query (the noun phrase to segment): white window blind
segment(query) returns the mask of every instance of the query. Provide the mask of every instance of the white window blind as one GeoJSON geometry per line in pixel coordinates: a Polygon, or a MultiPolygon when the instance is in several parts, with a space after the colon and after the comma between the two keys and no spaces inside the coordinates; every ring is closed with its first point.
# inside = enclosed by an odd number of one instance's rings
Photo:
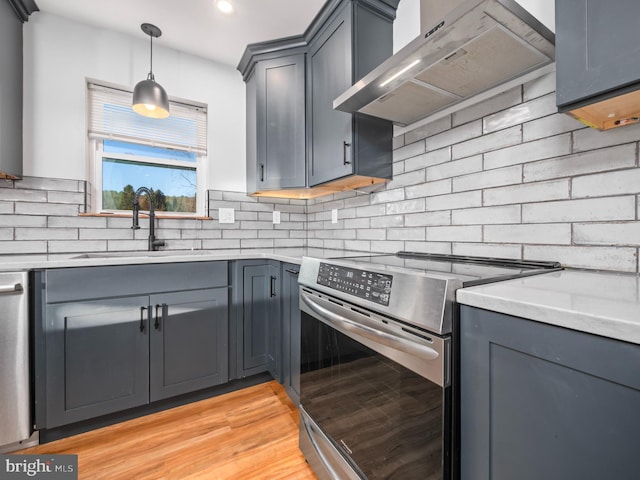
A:
{"type": "Polygon", "coordinates": [[[95,139],[107,139],[139,143],[160,147],[194,152],[200,155],[207,155],[207,114],[206,107],[170,101],[170,117],[163,119],[156,119],[144,117],[131,110],[132,92],[104,86],[89,82],[88,86],[89,104],[89,137],[95,139]]]}

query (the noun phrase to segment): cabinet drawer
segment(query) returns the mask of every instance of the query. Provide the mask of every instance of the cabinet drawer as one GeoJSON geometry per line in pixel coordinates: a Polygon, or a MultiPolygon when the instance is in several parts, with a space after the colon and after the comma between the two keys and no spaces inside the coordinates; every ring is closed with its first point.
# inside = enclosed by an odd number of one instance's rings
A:
{"type": "Polygon", "coordinates": [[[216,262],[193,262],[161,264],[108,266],[56,269],[45,272],[46,292],[46,303],[53,303],[120,296],[151,294],[161,292],[222,287],[228,285],[227,261],[216,262]]]}

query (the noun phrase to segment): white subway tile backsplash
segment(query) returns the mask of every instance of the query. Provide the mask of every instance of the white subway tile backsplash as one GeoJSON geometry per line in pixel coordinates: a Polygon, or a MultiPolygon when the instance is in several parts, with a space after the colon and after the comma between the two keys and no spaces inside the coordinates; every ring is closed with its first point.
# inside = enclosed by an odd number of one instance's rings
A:
{"type": "Polygon", "coordinates": [[[84,193],[67,192],[51,191],[47,193],[47,201],[53,203],[63,203],[80,205],[84,206],[85,198],[84,193]]]}
{"type": "Polygon", "coordinates": [[[79,192],[84,192],[84,181],[74,180],[60,179],[36,177],[25,177],[21,180],[15,182],[15,188],[24,189],[29,189],[45,191],[56,191],[79,192]]]}
{"type": "Polygon", "coordinates": [[[569,133],[564,135],[546,138],[535,141],[520,144],[485,154],[484,161],[484,169],[491,169],[511,165],[524,163],[564,155],[571,153],[571,137],[569,133]]]}
{"type": "Polygon", "coordinates": [[[400,135],[398,136],[394,136],[392,139],[392,149],[395,150],[405,145],[405,137],[404,135],[400,135]]]}
{"type": "Polygon", "coordinates": [[[0,227],[47,227],[47,217],[39,216],[8,215],[0,215],[0,227]]]}
{"type": "Polygon", "coordinates": [[[240,239],[240,248],[274,248],[274,239],[240,239]]]}
{"type": "Polygon", "coordinates": [[[606,147],[620,144],[636,142],[640,141],[640,124],[635,124],[604,131],[599,131],[589,128],[577,131],[573,133],[574,143],[574,151],[578,152],[606,147]]]}
{"type": "Polygon", "coordinates": [[[29,203],[17,202],[15,210],[16,214],[21,215],[69,215],[67,216],[77,215],[79,211],[77,205],[67,205],[63,203],[29,203]]]}
{"type": "Polygon", "coordinates": [[[575,246],[567,247],[563,247],[548,245],[541,246],[529,245],[524,245],[524,258],[530,260],[556,260],[566,267],[596,269],[629,272],[635,272],[637,268],[637,261],[636,257],[637,249],[629,247],[602,247],[598,246],[586,247],[575,246]]]}
{"type": "Polygon", "coordinates": [[[383,215],[375,217],[368,218],[371,228],[381,228],[398,227],[404,225],[404,221],[405,215],[398,214],[394,215],[383,215]]]}
{"type": "MultiPolygon", "coordinates": [[[[184,229],[182,230],[177,230],[178,233],[182,232],[179,237],[185,240],[202,239],[218,239],[222,238],[222,231],[209,229],[203,230],[194,230],[184,229]]],[[[162,235],[164,236],[166,230],[162,230],[162,235]]],[[[232,232],[230,231],[224,231],[227,232],[232,232]]]]}
{"type": "Polygon", "coordinates": [[[481,155],[475,156],[436,165],[426,169],[427,174],[426,177],[428,181],[433,181],[441,179],[455,177],[469,173],[481,171],[483,167],[483,160],[481,155]]]}
{"type": "MultiPolygon", "coordinates": [[[[107,221],[107,217],[73,216],[74,217],[58,216],[50,216],[48,217],[41,217],[45,222],[48,227],[59,228],[94,228],[103,229],[108,227],[107,221]]],[[[131,219],[129,219],[129,226],[131,226],[131,219]]]]}
{"type": "Polygon", "coordinates": [[[14,230],[11,228],[0,228],[0,241],[5,240],[13,240],[14,238],[14,230]]]}
{"type": "Polygon", "coordinates": [[[420,242],[406,241],[405,244],[405,251],[424,253],[439,254],[451,254],[451,243],[447,242],[420,242]]]}
{"type": "Polygon", "coordinates": [[[451,224],[451,211],[445,210],[440,211],[408,214],[404,216],[404,223],[407,227],[418,226],[426,226],[449,225],[451,224]]]}
{"type": "Polygon", "coordinates": [[[522,247],[518,244],[502,244],[480,243],[459,243],[457,242],[452,244],[452,253],[456,255],[469,256],[494,257],[499,258],[520,259],[522,254],[522,247]]]}
{"type": "Polygon", "coordinates": [[[555,94],[550,94],[525,103],[520,104],[507,109],[484,118],[483,125],[483,132],[486,134],[502,130],[515,125],[520,125],[528,121],[556,113],[557,109],[555,98],[555,94]]]}
{"type": "Polygon", "coordinates": [[[425,144],[424,140],[420,140],[413,143],[409,143],[402,147],[398,149],[393,151],[393,161],[395,162],[409,158],[425,153],[425,144]]]}
{"type": "Polygon", "coordinates": [[[125,240],[134,238],[134,231],[130,229],[119,229],[89,228],[71,229],[51,228],[51,227],[45,230],[51,231],[66,230],[75,232],[75,236],[74,238],[82,240],[120,239],[125,240]]]}
{"type": "Polygon", "coordinates": [[[457,112],[453,113],[453,126],[457,126],[486,116],[513,106],[519,104],[522,100],[522,87],[518,86],[499,94],[487,100],[457,112]]]}
{"type": "Polygon", "coordinates": [[[425,170],[416,170],[410,172],[401,174],[397,176],[387,184],[387,189],[397,189],[409,185],[413,185],[423,183],[425,180],[425,170]]]}
{"type": "Polygon", "coordinates": [[[371,252],[389,253],[393,253],[404,250],[404,242],[400,241],[371,241],[371,252]]]}
{"type": "Polygon", "coordinates": [[[47,247],[49,253],[71,253],[94,252],[107,251],[107,240],[52,240],[47,242],[48,246],[47,247]]]}
{"type": "Polygon", "coordinates": [[[531,225],[527,224],[513,225],[484,225],[484,241],[491,243],[509,243],[532,244],[544,244],[567,245],[571,243],[571,224],[535,224],[531,225]]]}
{"type": "Polygon", "coordinates": [[[507,204],[515,204],[544,201],[549,200],[569,199],[569,179],[558,180],[510,186],[493,188],[484,191],[484,205],[487,206],[507,204]]]}
{"type": "Polygon", "coordinates": [[[12,214],[14,211],[14,203],[12,202],[0,201],[0,214],[12,214]]]}
{"type": "Polygon", "coordinates": [[[554,71],[548,74],[528,82],[523,85],[523,100],[528,101],[533,99],[553,92],[554,94],[556,87],[556,75],[554,71]]]}
{"type": "Polygon", "coordinates": [[[419,127],[409,132],[404,135],[407,144],[435,135],[442,132],[447,131],[451,128],[451,116],[447,116],[419,127]]]}
{"type": "Polygon", "coordinates": [[[458,159],[500,149],[520,143],[522,137],[521,130],[521,126],[518,125],[513,127],[476,138],[459,144],[453,145],[452,152],[452,159],[458,159]]]}
{"type": "Polygon", "coordinates": [[[589,151],[583,153],[531,163],[524,166],[524,182],[538,181],[569,176],[575,176],[588,173],[595,173],[610,170],[632,167],[636,165],[636,149],[634,143],[615,147],[589,151]]]}
{"type": "Polygon", "coordinates": [[[440,195],[446,194],[452,192],[452,178],[446,178],[441,180],[426,182],[422,184],[408,187],[405,188],[405,194],[408,200],[409,199],[440,195]]]}
{"type": "Polygon", "coordinates": [[[0,254],[17,254],[40,253],[47,253],[47,241],[22,241],[18,242],[13,240],[4,241],[0,241],[0,254]]]}
{"type": "Polygon", "coordinates": [[[634,196],[621,196],[598,199],[590,199],[555,201],[526,204],[522,206],[522,223],[567,222],[611,221],[634,220],[636,213],[636,204],[634,196]]]}
{"type": "Polygon", "coordinates": [[[418,169],[422,169],[429,166],[451,161],[451,147],[446,147],[415,157],[413,157],[404,161],[405,167],[405,171],[412,171],[418,169]]]}
{"type": "Polygon", "coordinates": [[[426,239],[429,241],[439,241],[462,242],[482,242],[482,226],[477,226],[431,226],[427,228],[427,234],[426,239]]]}
{"type": "MultiPolygon", "coordinates": [[[[480,120],[478,120],[451,129],[426,139],[426,152],[432,152],[447,147],[454,146],[459,143],[478,137],[482,136],[482,124],[480,120]]],[[[471,156],[471,154],[467,155],[461,155],[464,156],[471,156]]]]}
{"type": "Polygon", "coordinates": [[[514,165],[514,166],[485,171],[477,173],[454,177],[452,186],[454,192],[483,189],[492,187],[516,184],[521,183],[522,179],[522,165],[514,165]]]}
{"type": "Polygon", "coordinates": [[[426,240],[426,232],[424,227],[407,227],[405,228],[393,228],[387,229],[387,239],[393,241],[422,241],[426,240]]]}
{"type": "Polygon", "coordinates": [[[358,207],[356,210],[358,217],[374,217],[378,216],[385,215],[386,211],[386,204],[378,204],[376,205],[372,205],[364,207],[358,207]]]}
{"type": "Polygon", "coordinates": [[[587,197],[593,197],[632,194],[637,194],[640,190],[640,168],[596,174],[574,178],[572,181],[572,197],[576,198],[587,197]]]}
{"type": "Polygon", "coordinates": [[[455,225],[472,225],[495,224],[512,224],[521,222],[521,205],[505,205],[507,206],[485,207],[456,210],[451,212],[451,223],[455,225]]]}
{"type": "Polygon", "coordinates": [[[580,223],[574,224],[574,243],[580,245],[621,245],[640,246],[640,222],[634,222],[614,223],[610,223],[580,223]]]}
{"type": "Polygon", "coordinates": [[[391,215],[395,214],[404,213],[420,212],[425,211],[425,198],[420,198],[418,199],[413,199],[399,202],[391,203],[386,204],[386,213],[391,215]]]}
{"type": "Polygon", "coordinates": [[[528,122],[523,125],[523,141],[527,142],[564,133],[586,128],[585,125],[568,115],[562,114],[554,114],[528,122]]]}
{"type": "Polygon", "coordinates": [[[482,205],[482,191],[471,191],[470,192],[454,193],[431,197],[427,198],[426,203],[427,211],[448,210],[465,208],[478,207],[482,205]]]}
{"type": "MultiPolygon", "coordinates": [[[[405,200],[405,193],[403,188],[397,188],[399,189],[388,190],[377,192],[372,194],[370,198],[371,204],[377,204],[398,201],[405,200]]],[[[331,207],[327,206],[328,209],[336,207],[331,207]]],[[[387,188],[391,188],[390,184],[387,188]]]]}
{"type": "Polygon", "coordinates": [[[357,240],[387,240],[387,229],[383,228],[379,228],[377,229],[360,229],[356,230],[356,236],[357,240]]]}
{"type": "Polygon", "coordinates": [[[344,240],[344,249],[354,251],[358,251],[371,252],[371,241],[355,240],[344,240]]]}
{"type": "Polygon", "coordinates": [[[30,202],[47,202],[47,192],[43,191],[36,190],[14,189],[5,188],[0,190],[0,201],[30,202]]]}

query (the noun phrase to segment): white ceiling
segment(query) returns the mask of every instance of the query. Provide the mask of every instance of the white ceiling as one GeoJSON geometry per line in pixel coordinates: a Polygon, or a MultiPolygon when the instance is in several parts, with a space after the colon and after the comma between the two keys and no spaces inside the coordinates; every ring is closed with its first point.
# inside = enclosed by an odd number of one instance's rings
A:
{"type": "Polygon", "coordinates": [[[73,19],[84,23],[118,31],[142,38],[149,38],[139,29],[142,23],[151,23],[162,29],[162,36],[153,45],[160,45],[193,54],[235,67],[238,63],[247,44],[302,34],[326,0],[232,0],[236,10],[230,15],[225,15],[218,11],[213,0],[35,0],[41,11],[73,19]]]}

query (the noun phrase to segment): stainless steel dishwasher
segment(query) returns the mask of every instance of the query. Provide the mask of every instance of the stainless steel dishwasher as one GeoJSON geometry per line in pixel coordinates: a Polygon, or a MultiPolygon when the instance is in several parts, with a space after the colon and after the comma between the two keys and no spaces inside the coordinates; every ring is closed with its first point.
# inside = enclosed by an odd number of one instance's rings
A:
{"type": "Polygon", "coordinates": [[[28,439],[31,433],[29,355],[28,277],[27,272],[12,272],[8,273],[0,273],[0,451],[6,451],[8,445],[28,439]]]}

